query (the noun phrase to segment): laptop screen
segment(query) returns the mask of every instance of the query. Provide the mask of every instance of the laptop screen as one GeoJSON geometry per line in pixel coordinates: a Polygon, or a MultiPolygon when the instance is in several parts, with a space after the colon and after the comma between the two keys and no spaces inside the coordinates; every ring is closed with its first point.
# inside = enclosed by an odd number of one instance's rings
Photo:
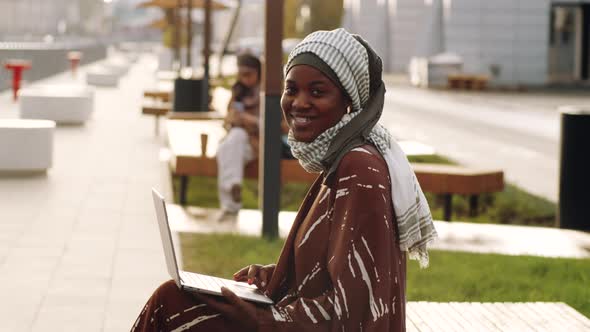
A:
{"type": "Polygon", "coordinates": [[[166,206],[164,198],[156,189],[152,188],[152,194],[158,222],[160,233],[166,261],[167,267],[169,274],[175,281],[178,287],[181,287],[177,263],[172,240],[171,232],[169,227],[168,218],[166,210],[166,206]]]}

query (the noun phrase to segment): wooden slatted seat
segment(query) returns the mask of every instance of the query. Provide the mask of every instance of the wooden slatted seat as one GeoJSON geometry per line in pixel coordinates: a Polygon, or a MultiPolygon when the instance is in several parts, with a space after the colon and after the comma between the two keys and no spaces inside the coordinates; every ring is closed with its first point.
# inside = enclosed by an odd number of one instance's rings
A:
{"type": "Polygon", "coordinates": [[[160,100],[163,102],[170,102],[172,99],[172,91],[170,91],[154,89],[155,90],[145,90],[144,93],[144,98],[150,98],[160,100]]]}
{"type": "Polygon", "coordinates": [[[489,82],[489,77],[485,75],[469,74],[463,73],[458,74],[454,74],[448,75],[447,79],[449,88],[454,89],[480,90],[484,90],[487,86],[488,80],[489,82]]]}
{"type": "Polygon", "coordinates": [[[144,92],[145,101],[142,106],[142,114],[155,116],[155,134],[159,135],[159,121],[161,116],[166,116],[171,119],[184,120],[222,120],[225,116],[225,110],[231,97],[231,92],[223,88],[214,88],[213,95],[212,105],[208,111],[204,112],[173,112],[173,106],[171,100],[174,93],[168,92],[167,88],[158,90],[148,90],[144,92]]]}
{"type": "Polygon", "coordinates": [[[486,169],[451,165],[419,163],[414,163],[412,166],[423,190],[427,192],[444,195],[444,220],[450,220],[452,215],[452,198],[454,194],[467,195],[470,197],[470,212],[471,216],[475,216],[477,212],[478,198],[480,194],[499,192],[504,189],[503,171],[496,169],[486,169]]]}

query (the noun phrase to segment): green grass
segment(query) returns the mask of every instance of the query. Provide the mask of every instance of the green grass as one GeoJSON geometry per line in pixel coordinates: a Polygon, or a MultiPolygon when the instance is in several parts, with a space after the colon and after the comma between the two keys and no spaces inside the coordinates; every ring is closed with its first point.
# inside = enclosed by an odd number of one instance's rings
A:
{"type": "Polygon", "coordinates": [[[438,155],[434,154],[436,155],[424,155],[410,156],[409,155],[408,160],[413,163],[423,163],[444,164],[448,164],[453,165],[457,164],[457,163],[443,156],[438,155]]]}
{"type": "MultiPolygon", "coordinates": [[[[557,208],[556,204],[542,198],[532,195],[513,185],[507,184],[504,191],[499,193],[479,195],[478,215],[474,217],[469,216],[469,204],[468,197],[453,195],[453,215],[452,220],[482,223],[492,223],[543,226],[555,226],[555,219],[557,208]]],[[[187,193],[187,199],[188,205],[217,208],[218,204],[217,193],[217,178],[197,177],[191,177],[187,193]]],[[[309,187],[308,184],[289,183],[283,186],[281,194],[281,209],[288,211],[297,211],[309,187]]],[[[258,208],[258,183],[254,180],[245,180],[242,195],[244,208],[253,209],[258,208]]],[[[425,193],[434,218],[440,221],[443,217],[443,202],[441,196],[425,193]]],[[[411,162],[454,164],[454,162],[442,156],[434,155],[432,156],[419,156],[410,158],[411,162]]],[[[174,187],[178,189],[178,183],[175,179],[174,187]]]]}
{"type": "MultiPolygon", "coordinates": [[[[453,215],[452,220],[473,222],[480,223],[490,223],[554,227],[557,210],[556,204],[545,199],[531,194],[511,184],[506,184],[504,191],[497,193],[480,195],[478,207],[478,215],[474,217],[469,216],[469,201],[467,196],[453,195],[453,215]]],[[[441,221],[443,217],[443,202],[441,197],[428,193],[424,193],[429,203],[434,218],[441,221]]]]}
{"type": "MultiPolygon", "coordinates": [[[[590,260],[557,259],[523,256],[511,256],[431,251],[430,268],[421,271],[415,261],[408,262],[407,298],[411,301],[432,301],[511,302],[533,301],[564,302],[590,318],[590,260]]],[[[187,270],[230,278],[232,274],[242,267],[254,263],[267,264],[276,262],[282,246],[282,240],[269,241],[265,239],[234,235],[181,234],[183,261],[187,270]]]]}
{"type": "MultiPolygon", "coordinates": [[[[219,204],[217,194],[217,179],[210,177],[190,177],[187,193],[187,205],[194,205],[202,207],[218,208],[219,204]]],[[[295,183],[288,183],[281,188],[281,210],[290,211],[297,211],[302,201],[310,186],[309,184],[295,183]]],[[[242,197],[243,207],[247,209],[258,209],[258,181],[250,179],[245,179],[243,184],[242,197]]],[[[175,190],[179,185],[178,179],[173,180],[175,190]]],[[[179,201],[177,192],[175,192],[175,201],[179,201]]]]}

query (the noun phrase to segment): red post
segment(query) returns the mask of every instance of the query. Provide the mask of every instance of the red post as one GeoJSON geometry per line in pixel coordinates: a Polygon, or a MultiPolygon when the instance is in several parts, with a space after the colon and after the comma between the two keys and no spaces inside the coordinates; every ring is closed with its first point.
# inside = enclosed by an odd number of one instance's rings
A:
{"type": "Polygon", "coordinates": [[[76,75],[78,66],[82,57],[82,53],[78,51],[71,51],[67,53],[67,57],[70,62],[72,74],[75,78],[76,75]]]}
{"type": "Polygon", "coordinates": [[[32,65],[30,61],[18,59],[10,59],[12,60],[7,60],[4,64],[5,69],[13,71],[13,78],[12,82],[13,94],[13,99],[15,102],[18,98],[18,91],[20,88],[20,82],[22,78],[22,71],[30,69],[32,65]]]}

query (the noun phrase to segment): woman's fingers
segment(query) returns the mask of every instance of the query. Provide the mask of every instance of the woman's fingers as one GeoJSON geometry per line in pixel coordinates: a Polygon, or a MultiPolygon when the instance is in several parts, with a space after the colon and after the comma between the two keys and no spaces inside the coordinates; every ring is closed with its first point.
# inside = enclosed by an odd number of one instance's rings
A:
{"type": "Polygon", "coordinates": [[[250,268],[250,266],[247,266],[241,269],[233,275],[234,280],[239,281],[246,281],[247,279],[248,272],[250,268]]]}
{"type": "Polygon", "coordinates": [[[265,268],[261,268],[259,272],[260,285],[257,285],[259,289],[260,289],[264,290],[266,287],[269,281],[269,277],[270,277],[268,269],[265,268]]]}
{"type": "Polygon", "coordinates": [[[262,266],[258,264],[254,264],[250,266],[250,267],[247,274],[247,280],[248,284],[252,284],[257,282],[258,276],[259,270],[260,270],[262,266]]]}

